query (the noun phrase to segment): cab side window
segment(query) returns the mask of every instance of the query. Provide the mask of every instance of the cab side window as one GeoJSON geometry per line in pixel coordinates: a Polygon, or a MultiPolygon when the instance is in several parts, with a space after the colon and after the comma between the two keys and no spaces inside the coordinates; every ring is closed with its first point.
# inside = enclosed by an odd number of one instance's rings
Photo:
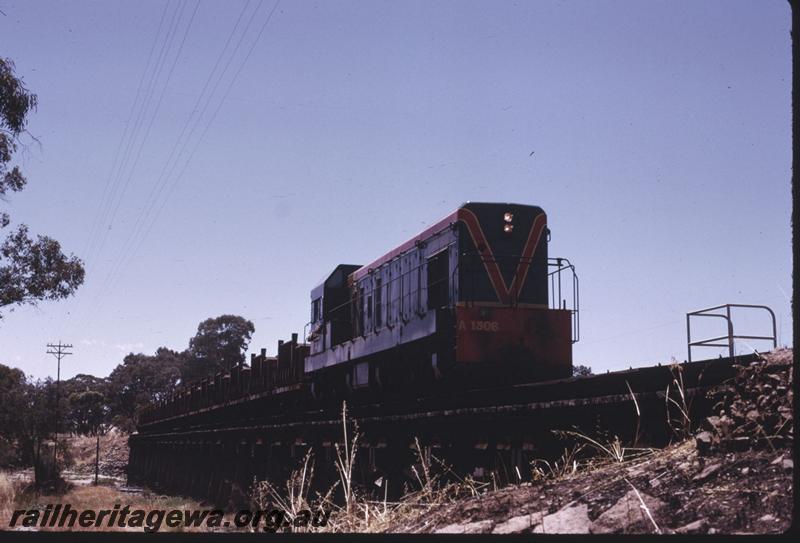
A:
{"type": "Polygon", "coordinates": [[[448,305],[449,290],[449,271],[448,250],[443,250],[427,259],[427,309],[433,309],[443,307],[448,305]]]}

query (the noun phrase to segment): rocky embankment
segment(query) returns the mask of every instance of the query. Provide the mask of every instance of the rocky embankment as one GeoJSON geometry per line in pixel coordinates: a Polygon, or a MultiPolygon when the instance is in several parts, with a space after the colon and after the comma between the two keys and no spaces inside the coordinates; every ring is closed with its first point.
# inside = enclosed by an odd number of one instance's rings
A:
{"type": "MultiPolygon", "coordinates": [[[[99,471],[101,476],[118,478],[125,475],[127,467],[129,450],[128,443],[128,435],[113,429],[106,434],[100,436],[99,459],[99,471]]],[[[96,438],[92,436],[74,436],[68,438],[71,457],[67,469],[77,474],[94,474],[95,468],[96,446],[96,438]]]]}

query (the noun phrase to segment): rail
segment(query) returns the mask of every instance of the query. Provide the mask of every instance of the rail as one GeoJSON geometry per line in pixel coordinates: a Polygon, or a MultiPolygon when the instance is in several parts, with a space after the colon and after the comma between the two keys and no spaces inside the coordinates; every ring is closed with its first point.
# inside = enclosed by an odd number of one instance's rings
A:
{"type": "Polygon", "coordinates": [[[764,340],[772,341],[773,348],[777,348],[777,337],[776,318],[772,309],[765,305],[743,304],[725,304],[693,311],[686,314],[688,362],[692,362],[692,347],[705,347],[728,348],[730,358],[734,357],[734,340],[739,339],[764,340]],[[761,309],[765,310],[770,314],[772,325],[772,336],[735,335],[731,314],[731,308],[738,308],[761,309]],[[727,324],[727,334],[692,342],[691,335],[691,317],[713,317],[725,319],[727,324]],[[725,339],[726,343],[715,343],[725,339]],[[724,309],[724,315],[718,312],[724,309]]]}

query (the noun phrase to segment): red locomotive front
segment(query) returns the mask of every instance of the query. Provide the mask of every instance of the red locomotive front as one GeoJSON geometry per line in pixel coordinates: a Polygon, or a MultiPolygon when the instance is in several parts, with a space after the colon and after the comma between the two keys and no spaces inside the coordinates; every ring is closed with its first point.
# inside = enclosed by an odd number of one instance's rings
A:
{"type": "MultiPolygon", "coordinates": [[[[560,293],[549,293],[550,274],[547,243],[549,236],[546,214],[540,207],[509,204],[467,204],[458,210],[459,228],[459,257],[456,266],[458,285],[455,303],[454,364],[488,365],[484,374],[503,373],[515,380],[531,380],[571,376],[572,367],[572,345],[577,323],[573,323],[573,310],[549,308],[551,304],[557,308],[562,306],[560,293]]],[[[560,281],[561,265],[554,270],[560,281]]]]}

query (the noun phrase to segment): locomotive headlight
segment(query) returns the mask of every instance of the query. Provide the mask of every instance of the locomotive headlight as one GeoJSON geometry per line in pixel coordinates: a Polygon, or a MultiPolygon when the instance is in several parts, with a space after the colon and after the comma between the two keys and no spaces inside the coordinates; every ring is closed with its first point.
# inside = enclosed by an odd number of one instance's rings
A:
{"type": "Polygon", "coordinates": [[[511,223],[513,220],[513,213],[509,212],[505,212],[504,215],[504,221],[507,223],[511,223]]]}
{"type": "Polygon", "coordinates": [[[508,223],[504,225],[504,232],[508,234],[512,232],[513,230],[513,224],[508,223]]]}

